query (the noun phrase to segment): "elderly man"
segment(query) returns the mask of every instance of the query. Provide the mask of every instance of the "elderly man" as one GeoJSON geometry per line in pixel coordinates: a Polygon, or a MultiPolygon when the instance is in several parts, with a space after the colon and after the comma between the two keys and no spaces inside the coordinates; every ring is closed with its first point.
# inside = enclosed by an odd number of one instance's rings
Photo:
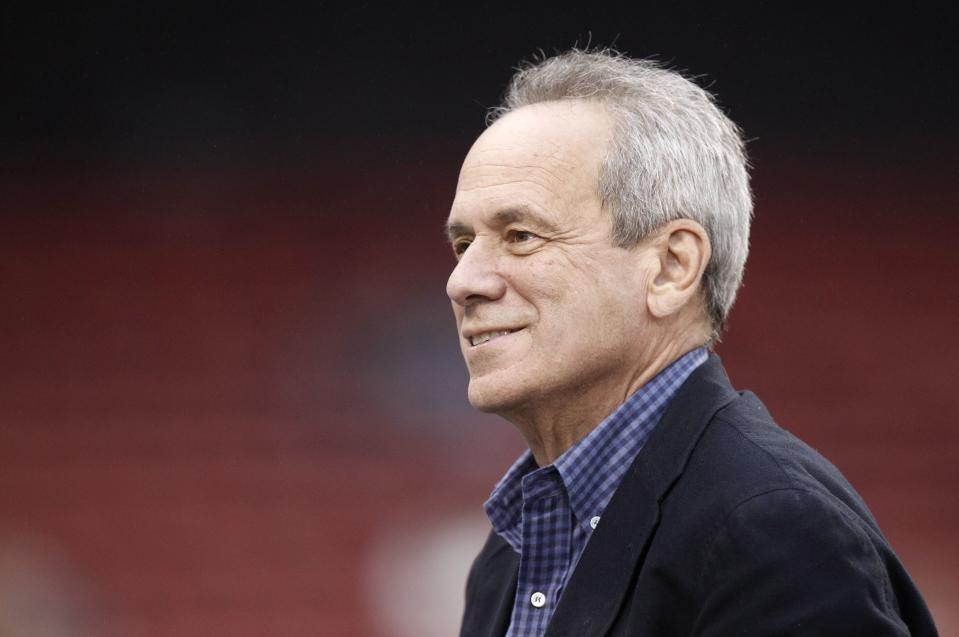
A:
{"type": "Polygon", "coordinates": [[[927,607],[859,496],[828,460],[777,426],[755,395],[734,391],[711,347],[721,333],[741,280],[747,253],[752,204],[743,145],[738,128],[722,114],[707,91],[657,64],[605,52],[571,51],[523,69],[513,77],[504,103],[465,158],[446,229],[457,261],[447,285],[470,378],[468,398],[477,409],[502,415],[519,429],[530,446],[496,486],[486,506],[493,530],[469,573],[463,637],[645,635],[936,635],[927,607]]]}

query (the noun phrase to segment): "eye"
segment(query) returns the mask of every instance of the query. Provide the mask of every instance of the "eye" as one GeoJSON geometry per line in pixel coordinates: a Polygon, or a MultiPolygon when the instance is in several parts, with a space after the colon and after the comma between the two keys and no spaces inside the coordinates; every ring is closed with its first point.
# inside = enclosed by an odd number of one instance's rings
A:
{"type": "Polygon", "coordinates": [[[514,230],[516,229],[508,231],[507,236],[507,241],[511,243],[523,243],[537,238],[537,236],[531,232],[523,230],[514,230]]]}
{"type": "Polygon", "coordinates": [[[466,250],[469,246],[473,240],[466,238],[462,238],[454,241],[452,245],[453,252],[456,257],[460,257],[466,250]]]}

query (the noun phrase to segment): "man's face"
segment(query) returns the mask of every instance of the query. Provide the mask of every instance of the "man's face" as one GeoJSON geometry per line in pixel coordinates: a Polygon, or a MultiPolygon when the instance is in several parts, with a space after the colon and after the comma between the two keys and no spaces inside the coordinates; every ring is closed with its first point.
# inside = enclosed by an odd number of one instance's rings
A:
{"type": "Polygon", "coordinates": [[[600,166],[611,135],[612,123],[602,106],[582,102],[551,102],[520,108],[495,123],[477,140],[464,161],[448,223],[451,241],[458,260],[447,285],[460,337],[460,345],[470,373],[469,400],[476,408],[506,415],[574,401],[600,383],[625,393],[637,367],[646,315],[643,292],[645,283],[636,250],[626,250],[612,245],[610,216],[602,208],[597,186],[600,166]]]}

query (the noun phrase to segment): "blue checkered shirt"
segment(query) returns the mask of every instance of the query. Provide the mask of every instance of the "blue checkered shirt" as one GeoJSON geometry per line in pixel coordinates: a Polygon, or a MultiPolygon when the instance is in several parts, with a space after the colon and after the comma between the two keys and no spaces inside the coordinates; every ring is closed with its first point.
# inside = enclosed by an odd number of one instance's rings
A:
{"type": "Polygon", "coordinates": [[[507,637],[540,637],[544,634],[566,584],[614,492],[680,386],[709,357],[705,349],[698,348],[682,356],[648,382],[586,436],[550,465],[538,469],[530,450],[520,456],[494,489],[485,509],[494,529],[520,556],[517,590],[507,637]]]}

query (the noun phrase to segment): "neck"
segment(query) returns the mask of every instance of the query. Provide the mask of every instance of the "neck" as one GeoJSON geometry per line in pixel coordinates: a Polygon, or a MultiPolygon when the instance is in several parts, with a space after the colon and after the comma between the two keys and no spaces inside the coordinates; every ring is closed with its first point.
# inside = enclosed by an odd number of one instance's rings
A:
{"type": "Polygon", "coordinates": [[[562,397],[551,396],[501,415],[514,424],[524,436],[537,463],[541,467],[552,463],[570,448],[589,433],[639,389],[666,367],[686,353],[699,346],[698,343],[675,343],[662,348],[631,374],[615,379],[600,379],[593,383],[588,383],[560,392],[562,397]]]}

